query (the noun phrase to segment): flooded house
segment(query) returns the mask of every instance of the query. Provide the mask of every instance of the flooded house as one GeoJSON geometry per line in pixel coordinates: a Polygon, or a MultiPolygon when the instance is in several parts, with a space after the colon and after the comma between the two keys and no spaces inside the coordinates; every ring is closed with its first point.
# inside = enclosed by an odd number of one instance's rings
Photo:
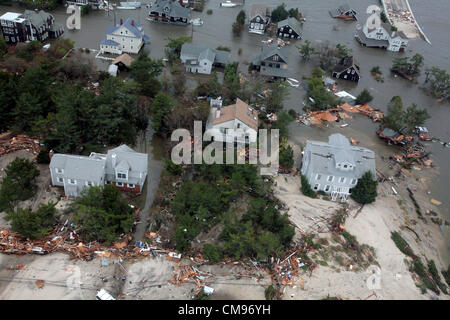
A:
{"type": "Polygon", "coordinates": [[[276,44],[269,45],[264,45],[262,48],[261,53],[254,57],[251,67],[259,72],[263,76],[271,80],[281,80],[285,81],[289,77],[288,64],[288,60],[289,54],[288,47],[280,47],[276,44]]]}
{"type": "Polygon", "coordinates": [[[21,42],[37,40],[42,42],[48,39],[54,39],[60,37],[64,32],[63,26],[56,23],[53,15],[42,10],[36,10],[25,10],[24,14],[9,12],[3,14],[0,18],[0,27],[5,41],[11,44],[21,42]]]}
{"type": "Polygon", "coordinates": [[[286,19],[279,22],[278,21],[277,28],[277,36],[280,38],[301,39],[302,35],[301,31],[301,27],[300,22],[296,19],[291,17],[286,19]]]}
{"type": "Polygon", "coordinates": [[[61,154],[55,153],[51,158],[50,167],[52,186],[64,187],[65,195],[68,196],[79,197],[83,189],[93,186],[98,186],[102,187],[110,183],[123,192],[141,193],[147,176],[148,166],[148,155],[137,152],[125,145],[122,145],[114,149],[108,150],[107,154],[92,153],[88,156],[61,154]]]}
{"type": "Polygon", "coordinates": [[[222,103],[216,104],[212,104],[210,115],[207,122],[206,128],[208,133],[214,137],[214,141],[249,144],[247,143],[255,143],[257,139],[258,121],[258,111],[243,101],[237,98],[236,103],[231,105],[222,107],[222,103]]]}
{"type": "Polygon", "coordinates": [[[248,15],[249,20],[248,25],[250,33],[264,34],[266,28],[269,24],[271,20],[271,9],[265,5],[261,4],[253,4],[248,15]]]}
{"type": "Polygon", "coordinates": [[[181,49],[180,58],[183,64],[185,65],[186,71],[193,73],[210,74],[214,66],[223,67],[227,65],[229,60],[230,52],[222,50],[213,49],[206,46],[199,45],[195,45],[190,43],[184,43],[181,49]]]}
{"type": "Polygon", "coordinates": [[[100,51],[103,53],[122,54],[123,52],[137,54],[145,43],[149,43],[149,37],[145,35],[143,26],[132,18],[128,18],[127,20],[120,19],[120,23],[116,26],[108,27],[106,37],[100,44],[100,51]]]}
{"type": "Polygon", "coordinates": [[[74,5],[83,6],[88,5],[92,8],[94,9],[98,9],[102,7],[104,4],[104,0],[74,0],[76,1],[71,0],[67,0],[65,1],[67,5],[74,5]]]}
{"type": "Polygon", "coordinates": [[[387,23],[381,23],[379,27],[375,28],[369,28],[366,23],[362,28],[360,28],[355,35],[355,38],[362,46],[376,48],[381,48],[390,51],[399,52],[397,51],[403,52],[408,45],[408,41],[406,35],[401,31],[393,31],[391,25],[387,23]]]}
{"type": "Polygon", "coordinates": [[[149,20],[153,21],[173,24],[180,25],[189,25],[190,9],[181,5],[178,1],[174,0],[157,0],[151,5],[149,15],[149,20]]]}
{"type": "Polygon", "coordinates": [[[332,201],[338,200],[345,202],[351,191],[356,185],[360,177],[367,171],[371,172],[374,178],[376,177],[375,156],[374,152],[365,148],[351,145],[350,140],[341,134],[337,133],[329,136],[328,142],[314,141],[307,141],[303,154],[301,172],[307,179],[314,191],[322,191],[331,196],[332,201]]]}
{"type": "Polygon", "coordinates": [[[359,82],[360,78],[360,68],[353,56],[348,56],[350,57],[345,57],[341,59],[339,63],[337,64],[333,70],[332,75],[335,79],[336,78],[350,81],[359,82]]]}
{"type": "Polygon", "coordinates": [[[351,8],[348,4],[345,4],[340,6],[329,11],[331,17],[346,20],[357,20],[357,12],[351,8]]]}

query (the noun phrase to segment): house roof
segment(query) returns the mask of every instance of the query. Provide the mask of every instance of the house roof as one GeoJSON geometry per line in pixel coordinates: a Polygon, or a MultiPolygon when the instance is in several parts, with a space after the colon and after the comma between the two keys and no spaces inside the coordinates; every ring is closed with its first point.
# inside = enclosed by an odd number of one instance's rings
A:
{"type": "Polygon", "coordinates": [[[37,12],[33,10],[25,10],[24,15],[26,19],[30,20],[31,24],[37,28],[48,25],[47,24],[47,20],[52,17],[50,14],[42,10],[41,10],[37,12]]]}
{"type": "Polygon", "coordinates": [[[53,154],[49,167],[54,168],[64,169],[64,176],[68,178],[85,180],[88,181],[99,181],[104,175],[105,164],[105,160],[86,156],[80,156],[64,154],[53,154]]]}
{"type": "Polygon", "coordinates": [[[11,12],[7,12],[1,16],[0,17],[1,20],[6,20],[14,22],[21,23],[24,21],[25,21],[22,14],[18,13],[11,12]]]}
{"type": "Polygon", "coordinates": [[[107,28],[107,34],[111,34],[122,27],[126,27],[135,37],[139,38],[143,38],[144,34],[142,25],[138,22],[133,19],[135,18],[129,18],[124,21],[122,25],[120,24],[116,26],[111,26],[107,28]]]}
{"type": "Polygon", "coordinates": [[[287,25],[299,35],[301,34],[301,27],[300,22],[296,19],[291,17],[289,18],[288,18],[279,22],[277,27],[278,29],[287,25]]]}
{"type": "Polygon", "coordinates": [[[262,66],[260,70],[260,74],[270,76],[285,78],[289,77],[290,73],[287,69],[270,67],[266,66],[262,66]]]}
{"type": "Polygon", "coordinates": [[[100,44],[103,45],[119,46],[119,42],[118,44],[117,42],[112,40],[105,39],[103,40],[102,40],[100,44]]]}
{"type": "Polygon", "coordinates": [[[358,178],[362,176],[367,171],[371,171],[375,178],[376,173],[375,168],[375,155],[373,151],[362,147],[352,146],[347,138],[340,134],[334,134],[329,137],[328,143],[308,140],[306,145],[305,152],[308,156],[302,165],[308,173],[319,173],[345,177],[358,178]],[[354,169],[348,171],[337,169],[335,163],[348,162],[354,165],[354,169]]]}
{"type": "Polygon", "coordinates": [[[379,40],[368,38],[367,38],[362,29],[358,30],[357,29],[356,37],[360,42],[368,47],[386,47],[386,49],[389,45],[389,41],[387,40],[379,40]]]}
{"type": "Polygon", "coordinates": [[[259,15],[260,16],[263,18],[270,14],[270,7],[269,9],[266,5],[260,4],[253,4],[251,7],[249,17],[250,20],[254,18],[259,15]]]}
{"type": "Polygon", "coordinates": [[[112,162],[112,155],[115,154],[116,156],[116,167],[121,167],[126,165],[130,171],[142,172],[146,172],[148,169],[148,155],[143,153],[139,153],[125,145],[122,145],[116,148],[108,150],[106,158],[106,170],[109,171],[114,169],[112,162]]]}
{"type": "Polygon", "coordinates": [[[213,123],[214,125],[227,122],[233,120],[237,119],[241,121],[256,131],[258,128],[258,113],[255,109],[251,107],[246,103],[238,98],[237,99],[235,104],[223,107],[220,110],[220,117],[214,117],[213,123]]]}
{"type": "Polygon", "coordinates": [[[114,60],[113,60],[112,64],[116,65],[117,64],[120,62],[122,63],[129,68],[134,60],[131,56],[126,53],[125,53],[121,55],[114,60]]]}
{"type": "Polygon", "coordinates": [[[187,60],[199,60],[206,59],[210,61],[227,65],[230,53],[227,51],[212,49],[206,46],[200,45],[195,45],[190,43],[186,43],[182,45],[180,56],[187,60]]]}
{"type": "Polygon", "coordinates": [[[359,67],[356,61],[353,56],[349,56],[341,59],[340,63],[338,65],[337,64],[333,70],[335,72],[341,72],[353,66],[355,67],[357,73],[358,72],[359,74],[359,67]]]}
{"type": "Polygon", "coordinates": [[[172,17],[177,17],[184,18],[188,19],[190,14],[190,9],[182,6],[180,4],[178,1],[166,0],[156,0],[153,4],[150,10],[152,12],[164,13],[172,17]]]}
{"type": "Polygon", "coordinates": [[[340,6],[336,8],[331,9],[329,12],[332,17],[338,17],[346,12],[350,11],[351,9],[348,3],[345,4],[340,6]]]}
{"type": "Polygon", "coordinates": [[[261,61],[262,61],[276,54],[278,54],[285,63],[288,63],[289,52],[287,47],[283,47],[279,48],[276,44],[270,44],[272,45],[264,46],[262,48],[262,52],[255,57],[253,61],[254,61],[253,64],[258,65],[260,65],[261,61]]]}

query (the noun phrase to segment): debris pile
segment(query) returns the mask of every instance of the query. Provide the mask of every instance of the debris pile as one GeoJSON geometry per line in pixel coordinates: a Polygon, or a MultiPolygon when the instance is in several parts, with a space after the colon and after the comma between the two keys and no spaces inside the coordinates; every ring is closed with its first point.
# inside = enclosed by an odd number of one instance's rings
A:
{"type": "Polygon", "coordinates": [[[7,132],[0,135],[0,156],[2,156],[14,152],[21,150],[26,150],[36,155],[40,152],[40,147],[39,140],[35,138],[20,134],[12,138],[12,132],[7,132]]]}
{"type": "Polygon", "coordinates": [[[169,282],[178,286],[183,283],[187,283],[194,282],[197,287],[195,294],[201,291],[205,285],[205,282],[212,278],[213,276],[211,273],[202,271],[191,265],[182,265],[181,262],[175,268],[173,276],[173,280],[169,280],[169,282]]]}
{"type": "Polygon", "coordinates": [[[306,266],[306,262],[302,262],[302,259],[298,255],[299,252],[301,252],[301,249],[297,249],[290,253],[286,258],[282,260],[278,259],[274,267],[273,279],[275,283],[283,285],[283,286],[292,285],[297,281],[304,283],[302,278],[298,275],[299,268],[306,266]]]}

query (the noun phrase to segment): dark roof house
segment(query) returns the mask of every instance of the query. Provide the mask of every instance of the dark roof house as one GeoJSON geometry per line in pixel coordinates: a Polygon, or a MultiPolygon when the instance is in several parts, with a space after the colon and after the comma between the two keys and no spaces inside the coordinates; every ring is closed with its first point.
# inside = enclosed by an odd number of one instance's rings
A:
{"type": "Polygon", "coordinates": [[[273,45],[263,46],[261,53],[254,57],[252,63],[252,67],[260,72],[260,74],[267,77],[271,80],[280,79],[285,80],[289,75],[287,68],[289,53],[287,47],[279,47],[275,44],[271,44],[273,45]]]}
{"type": "Polygon", "coordinates": [[[360,76],[360,68],[353,56],[349,56],[341,59],[339,63],[334,69],[332,73],[332,76],[339,79],[347,80],[357,82],[359,82],[360,76]]]}
{"type": "Polygon", "coordinates": [[[286,19],[279,22],[278,21],[277,30],[277,37],[282,38],[301,39],[302,35],[301,31],[301,27],[300,22],[296,19],[291,17],[286,19]]]}
{"type": "Polygon", "coordinates": [[[178,1],[174,0],[156,0],[150,7],[149,17],[151,21],[155,21],[180,25],[187,25],[189,22],[190,13],[190,9],[182,6],[178,1]]]}

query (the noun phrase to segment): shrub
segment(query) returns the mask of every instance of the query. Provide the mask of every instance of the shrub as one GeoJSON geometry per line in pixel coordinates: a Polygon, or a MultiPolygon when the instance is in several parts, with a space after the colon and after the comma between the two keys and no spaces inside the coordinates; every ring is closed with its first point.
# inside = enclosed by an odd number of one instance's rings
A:
{"type": "Polygon", "coordinates": [[[289,145],[286,147],[280,148],[279,157],[279,161],[282,166],[286,168],[292,168],[294,163],[293,151],[290,145],[289,145]]]}
{"type": "Polygon", "coordinates": [[[36,158],[36,161],[41,164],[49,164],[50,162],[49,152],[45,149],[41,149],[39,153],[36,158]]]}
{"type": "Polygon", "coordinates": [[[26,209],[18,208],[17,211],[10,212],[7,216],[7,220],[11,220],[11,230],[18,233],[25,238],[36,239],[34,238],[39,238],[46,234],[51,230],[54,223],[55,222],[54,215],[56,211],[55,207],[56,203],[49,202],[47,205],[41,204],[36,212],[34,212],[28,208],[26,209]]]}
{"type": "Polygon", "coordinates": [[[176,175],[176,176],[181,174],[182,172],[182,166],[174,163],[172,160],[169,159],[166,161],[165,168],[171,175],[176,175]]]}
{"type": "Polygon", "coordinates": [[[395,232],[391,232],[391,238],[394,242],[400,251],[406,255],[410,257],[415,258],[416,256],[406,241],[401,236],[398,231],[393,231],[395,232]]]}
{"type": "Polygon", "coordinates": [[[316,194],[312,189],[307,178],[303,175],[301,175],[301,190],[303,194],[307,196],[312,198],[316,198],[316,194]]]}
{"type": "Polygon", "coordinates": [[[212,244],[205,244],[203,248],[203,253],[205,258],[209,260],[209,262],[213,263],[213,264],[218,262],[221,260],[222,256],[217,246],[216,246],[212,244]]]}
{"type": "Polygon", "coordinates": [[[266,300],[275,300],[276,298],[276,294],[275,289],[272,284],[266,288],[264,293],[265,295],[266,300]]]}

